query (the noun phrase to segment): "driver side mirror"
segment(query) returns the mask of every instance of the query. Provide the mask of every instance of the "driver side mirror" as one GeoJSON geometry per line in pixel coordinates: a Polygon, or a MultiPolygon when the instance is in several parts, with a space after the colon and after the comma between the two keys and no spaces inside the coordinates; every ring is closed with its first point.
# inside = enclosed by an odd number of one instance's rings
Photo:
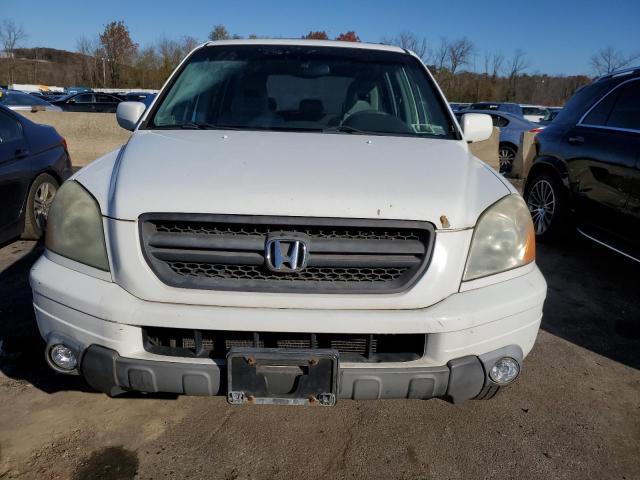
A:
{"type": "Polygon", "coordinates": [[[463,114],[460,123],[466,141],[470,143],[483,141],[489,139],[493,132],[493,123],[490,115],[477,113],[466,113],[468,114],[463,114]]]}
{"type": "Polygon", "coordinates": [[[146,108],[145,104],[141,102],[129,101],[118,103],[116,114],[117,123],[123,128],[131,131],[135,130],[137,124],[144,112],[146,108]]]}

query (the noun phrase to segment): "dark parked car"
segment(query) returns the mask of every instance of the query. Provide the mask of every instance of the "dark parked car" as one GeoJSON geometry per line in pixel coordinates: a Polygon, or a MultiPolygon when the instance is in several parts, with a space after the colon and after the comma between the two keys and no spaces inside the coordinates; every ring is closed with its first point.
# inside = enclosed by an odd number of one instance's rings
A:
{"type": "Polygon", "coordinates": [[[118,105],[122,100],[114,95],[90,92],[88,93],[81,93],[68,95],[52,102],[55,105],[61,107],[64,111],[81,112],[115,113],[118,105]]]}
{"type": "Polygon", "coordinates": [[[478,102],[470,105],[467,109],[470,110],[493,110],[507,112],[522,118],[524,117],[522,107],[518,104],[506,102],[478,102]]]}
{"type": "Polygon", "coordinates": [[[449,104],[451,109],[453,112],[457,112],[465,109],[469,107],[469,103],[452,102],[449,104]]]}
{"type": "Polygon", "coordinates": [[[73,94],[80,93],[90,92],[94,91],[92,89],[88,87],[78,86],[71,86],[73,87],[68,87],[66,90],[66,94],[73,94]]]}
{"type": "Polygon", "coordinates": [[[144,103],[147,109],[151,104],[156,95],[155,93],[139,92],[130,92],[124,95],[126,101],[135,101],[139,102],[144,103]]]}
{"type": "Polygon", "coordinates": [[[36,124],[0,105],[0,244],[21,235],[23,238],[38,239],[42,234],[48,211],[59,185],[72,174],[71,163],[64,138],[59,135],[53,127],[36,124]]]}
{"type": "Polygon", "coordinates": [[[640,261],[640,67],[604,76],[578,91],[548,127],[536,136],[537,154],[525,185],[525,197],[535,224],[537,236],[542,240],[554,240],[566,233],[570,224],[575,224],[582,235],[640,261]]]}
{"type": "Polygon", "coordinates": [[[553,107],[549,107],[547,113],[540,122],[537,122],[541,125],[548,125],[552,122],[562,109],[562,108],[553,107]]]}

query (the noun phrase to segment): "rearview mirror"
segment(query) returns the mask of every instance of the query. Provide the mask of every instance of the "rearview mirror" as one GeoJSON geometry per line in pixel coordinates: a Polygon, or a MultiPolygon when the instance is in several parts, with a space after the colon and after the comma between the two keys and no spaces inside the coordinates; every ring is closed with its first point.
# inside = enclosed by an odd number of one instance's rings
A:
{"type": "Polygon", "coordinates": [[[137,124],[147,107],[142,102],[126,101],[118,104],[116,115],[117,123],[123,128],[131,131],[135,130],[137,124]]]}
{"type": "Polygon", "coordinates": [[[491,116],[486,114],[473,113],[462,114],[461,122],[461,126],[466,141],[470,143],[483,141],[489,139],[493,132],[493,126],[491,116]]]}

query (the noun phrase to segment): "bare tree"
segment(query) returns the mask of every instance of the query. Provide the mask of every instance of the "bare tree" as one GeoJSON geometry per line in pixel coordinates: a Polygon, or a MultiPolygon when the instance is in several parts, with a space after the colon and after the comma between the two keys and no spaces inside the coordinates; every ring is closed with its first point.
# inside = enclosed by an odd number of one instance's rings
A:
{"type": "Polygon", "coordinates": [[[472,42],[465,37],[464,37],[448,44],[447,51],[447,57],[451,74],[454,75],[458,70],[458,68],[469,64],[472,55],[474,50],[474,46],[472,42]]]}
{"type": "Polygon", "coordinates": [[[508,64],[507,69],[508,83],[509,87],[507,91],[507,100],[514,99],[517,95],[517,84],[518,78],[523,71],[529,68],[530,64],[524,51],[518,48],[514,52],[513,56],[508,64]]]}
{"type": "Polygon", "coordinates": [[[449,43],[446,37],[441,37],[440,42],[438,49],[434,52],[434,56],[433,60],[437,71],[442,71],[446,64],[448,58],[449,50],[449,43]]]}
{"type": "Polygon", "coordinates": [[[183,57],[185,56],[199,45],[200,43],[197,39],[191,36],[184,36],[182,39],[182,43],[183,57]]]}
{"type": "Polygon", "coordinates": [[[484,59],[484,74],[491,77],[493,80],[497,79],[501,71],[504,60],[504,56],[501,52],[493,53],[485,52],[484,59]]]}
{"type": "Polygon", "coordinates": [[[0,26],[0,39],[5,53],[9,59],[8,83],[14,83],[14,73],[16,60],[15,55],[15,51],[28,36],[24,29],[21,25],[17,25],[13,20],[5,19],[0,26]]]}
{"type": "Polygon", "coordinates": [[[163,36],[160,39],[157,44],[157,51],[159,56],[160,70],[161,75],[166,79],[179,63],[182,58],[183,52],[181,45],[176,41],[163,36]]]}
{"type": "Polygon", "coordinates": [[[91,86],[98,84],[98,61],[96,53],[99,49],[99,41],[85,36],[82,36],[76,40],[76,52],[82,55],[82,70],[80,74],[81,83],[91,86]]]}
{"type": "Polygon", "coordinates": [[[594,71],[598,75],[605,75],[613,72],[614,71],[628,66],[637,59],[640,58],[640,52],[638,52],[625,56],[622,52],[618,51],[611,46],[608,46],[590,57],[590,63],[594,71]]]}
{"type": "Polygon", "coordinates": [[[518,48],[514,52],[513,56],[507,67],[507,74],[509,78],[516,77],[529,67],[530,63],[526,57],[526,54],[523,50],[518,48]]]}
{"type": "Polygon", "coordinates": [[[381,43],[398,46],[404,49],[412,51],[426,63],[429,63],[431,55],[426,38],[420,38],[415,34],[409,31],[404,31],[394,37],[384,37],[381,39],[381,43]]]}

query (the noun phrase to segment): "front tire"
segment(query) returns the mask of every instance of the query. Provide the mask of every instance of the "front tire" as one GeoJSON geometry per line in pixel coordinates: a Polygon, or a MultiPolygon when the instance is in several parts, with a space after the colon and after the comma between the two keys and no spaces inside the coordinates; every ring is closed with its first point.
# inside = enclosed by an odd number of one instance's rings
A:
{"type": "Polygon", "coordinates": [[[533,220],[537,240],[544,242],[551,243],[565,237],[569,230],[567,221],[568,211],[568,202],[566,189],[558,177],[547,173],[536,174],[527,185],[524,197],[533,220]]]}
{"type": "Polygon", "coordinates": [[[48,174],[40,174],[34,181],[31,186],[28,194],[25,215],[25,224],[23,233],[21,238],[31,240],[37,240],[43,236],[46,226],[46,221],[51,204],[59,187],[59,183],[55,178],[48,174]]]}

